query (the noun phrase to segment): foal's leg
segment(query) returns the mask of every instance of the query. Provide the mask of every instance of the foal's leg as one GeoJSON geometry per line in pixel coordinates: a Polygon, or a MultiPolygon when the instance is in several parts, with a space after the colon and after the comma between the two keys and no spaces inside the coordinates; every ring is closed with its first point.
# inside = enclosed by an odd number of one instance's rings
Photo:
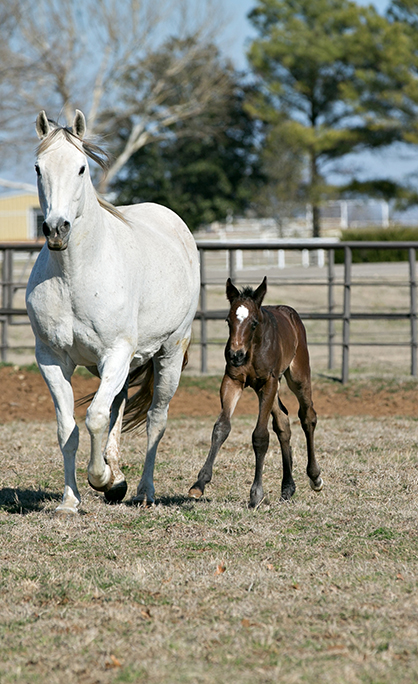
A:
{"type": "Polygon", "coordinates": [[[221,385],[220,393],[222,410],[213,428],[211,442],[211,446],[206,460],[198,475],[198,479],[190,489],[188,495],[192,498],[198,499],[203,495],[205,487],[212,479],[212,475],[213,465],[220,448],[227,438],[231,429],[231,418],[243,390],[243,384],[232,379],[228,376],[224,375],[221,385]]]}
{"type": "Polygon", "coordinates": [[[298,414],[306,438],[308,459],[307,468],[307,474],[309,478],[311,488],[315,491],[320,491],[323,487],[323,481],[320,475],[320,468],[316,460],[314,445],[314,432],[317,422],[317,415],[313,407],[309,363],[306,359],[307,353],[302,356],[296,355],[294,359],[285,374],[288,385],[297,398],[299,403],[299,409],[298,414]]]}
{"type": "Polygon", "coordinates": [[[259,405],[259,413],[257,423],[252,436],[252,441],[255,454],[255,476],[250,492],[250,507],[255,508],[260,504],[264,497],[262,482],[263,469],[265,456],[269,445],[269,438],[268,421],[278,389],[278,384],[277,379],[270,377],[260,391],[258,391],[259,405]]]}
{"type": "Polygon", "coordinates": [[[71,384],[71,376],[75,367],[71,361],[57,356],[37,340],[36,351],[36,356],[39,367],[49,389],[54,403],[57,421],[57,435],[64,462],[65,484],[62,501],[55,511],[59,513],[77,513],[77,508],[80,502],[80,496],[76,481],[76,455],[79,438],[79,431],[74,419],[74,399],[71,384]]]}
{"type": "Polygon", "coordinates": [[[284,411],[281,405],[277,394],[272,409],[273,429],[277,436],[280,444],[282,456],[283,468],[283,475],[281,489],[281,499],[288,500],[293,496],[296,487],[292,475],[292,465],[293,467],[292,450],[290,440],[291,435],[290,424],[288,416],[284,411]]]}
{"type": "Polygon", "coordinates": [[[177,344],[174,350],[170,347],[168,351],[161,350],[154,358],[154,386],[152,403],[147,415],[147,451],[142,476],[137,488],[137,494],[133,499],[133,503],[148,505],[154,503],[155,490],[153,478],[156,453],[160,441],[164,434],[166,428],[169,403],[174,395],[179,383],[184,359],[184,350],[189,339],[185,338],[183,346],[177,344]]]}

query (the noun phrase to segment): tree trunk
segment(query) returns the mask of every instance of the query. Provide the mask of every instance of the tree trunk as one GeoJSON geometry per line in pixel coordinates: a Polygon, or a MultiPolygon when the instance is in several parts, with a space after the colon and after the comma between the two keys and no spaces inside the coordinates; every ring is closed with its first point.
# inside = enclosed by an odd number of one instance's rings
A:
{"type": "Polygon", "coordinates": [[[316,238],[320,237],[321,228],[320,223],[320,207],[317,205],[313,205],[312,208],[312,235],[315,239],[316,238]]]}
{"type": "Polygon", "coordinates": [[[312,200],[312,237],[316,238],[320,237],[321,228],[320,223],[320,208],[318,202],[318,191],[319,179],[320,181],[317,165],[317,158],[314,152],[311,153],[311,165],[310,192],[312,200]]]}

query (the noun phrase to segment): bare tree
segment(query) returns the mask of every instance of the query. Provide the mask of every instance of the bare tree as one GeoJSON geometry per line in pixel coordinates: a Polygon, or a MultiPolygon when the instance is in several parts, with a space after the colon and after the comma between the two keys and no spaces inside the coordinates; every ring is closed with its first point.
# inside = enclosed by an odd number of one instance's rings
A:
{"type": "Polygon", "coordinates": [[[123,167],[132,154],[152,140],[160,140],[170,133],[170,124],[186,121],[202,111],[213,98],[221,98],[230,81],[222,75],[211,45],[221,22],[219,6],[214,11],[214,0],[200,0],[197,13],[193,0],[48,0],[0,0],[6,20],[1,27],[3,67],[0,71],[1,124],[0,145],[8,156],[13,148],[19,153],[27,147],[28,135],[22,135],[23,128],[32,135],[31,122],[38,111],[43,108],[54,118],[60,117],[71,123],[75,108],[83,109],[87,117],[89,134],[102,136],[109,141],[118,133],[117,155],[100,190],[105,191],[108,183],[123,167]]]}

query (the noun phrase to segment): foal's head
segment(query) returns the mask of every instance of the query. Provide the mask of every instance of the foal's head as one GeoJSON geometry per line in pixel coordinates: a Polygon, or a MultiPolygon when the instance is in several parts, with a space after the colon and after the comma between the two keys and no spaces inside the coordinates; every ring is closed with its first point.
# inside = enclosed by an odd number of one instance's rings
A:
{"type": "Polygon", "coordinates": [[[262,283],[254,290],[250,287],[246,287],[240,292],[233,284],[229,278],[226,285],[226,294],[231,306],[227,319],[226,319],[229,326],[229,337],[225,351],[225,356],[227,363],[235,367],[239,367],[244,365],[249,361],[251,347],[258,326],[262,319],[261,309],[261,305],[267,289],[267,278],[265,277],[262,283]]]}

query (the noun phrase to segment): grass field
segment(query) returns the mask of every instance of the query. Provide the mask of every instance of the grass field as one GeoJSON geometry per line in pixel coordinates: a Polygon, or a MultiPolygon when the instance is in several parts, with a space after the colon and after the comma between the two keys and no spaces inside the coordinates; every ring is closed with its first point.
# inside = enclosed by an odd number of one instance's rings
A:
{"type": "Polygon", "coordinates": [[[140,475],[145,445],[144,436],[135,433],[124,437],[124,470],[130,484],[126,503],[111,507],[85,484],[89,441],[83,426],[77,473],[82,497],[81,515],[66,520],[52,514],[63,489],[63,469],[56,442],[56,423],[11,423],[1,426],[0,465],[1,586],[0,593],[0,684],[111,683],[184,684],[224,682],[252,683],[406,684],[418,681],[418,469],[418,423],[411,418],[322,418],[317,428],[317,451],[326,487],[320,495],[311,491],[305,475],[305,452],[302,432],[293,418],[296,493],[291,503],[279,502],[281,470],[273,437],[265,468],[266,502],[255,512],[246,507],[253,474],[253,458],[250,447],[253,418],[235,418],[232,434],[221,452],[205,499],[194,503],[185,496],[207,452],[213,417],[171,419],[159,452],[155,476],[157,504],[146,511],[128,505],[140,475]]]}

